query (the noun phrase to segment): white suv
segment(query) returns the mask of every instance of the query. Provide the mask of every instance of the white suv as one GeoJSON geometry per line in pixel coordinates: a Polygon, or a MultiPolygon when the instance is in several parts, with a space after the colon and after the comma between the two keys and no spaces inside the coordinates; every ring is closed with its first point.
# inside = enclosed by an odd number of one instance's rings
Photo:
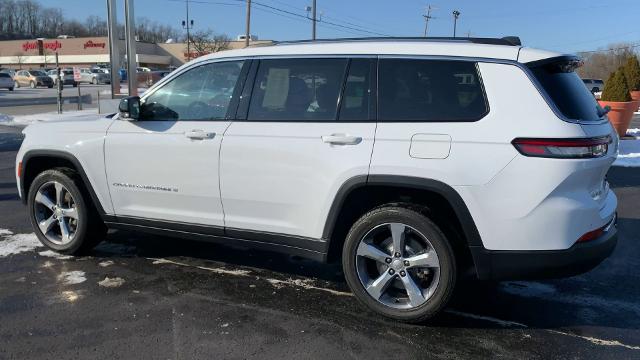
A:
{"type": "Polygon", "coordinates": [[[163,79],[141,97],[123,99],[119,114],[77,121],[41,123],[25,128],[26,137],[17,156],[17,182],[37,235],[46,246],[63,253],[78,253],[100,242],[107,228],[132,229],[283,252],[323,261],[341,258],[347,283],[360,301],[384,316],[415,323],[432,317],[447,304],[458,278],[469,270],[479,279],[513,279],[567,276],[587,271],[607,257],[616,246],[616,198],[604,177],[616,156],[618,139],[601,108],[573,70],[580,63],[576,57],[526,48],[512,39],[370,39],[289,43],[221,52],[194,60],[163,79]]]}

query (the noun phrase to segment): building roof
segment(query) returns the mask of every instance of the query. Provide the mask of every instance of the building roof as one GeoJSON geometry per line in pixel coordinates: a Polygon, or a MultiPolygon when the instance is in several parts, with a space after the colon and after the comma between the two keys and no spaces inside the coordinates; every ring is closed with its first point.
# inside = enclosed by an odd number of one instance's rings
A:
{"type": "Polygon", "coordinates": [[[560,54],[521,46],[518,38],[493,39],[489,38],[379,38],[365,39],[342,39],[275,43],[271,45],[250,47],[242,49],[230,50],[220,52],[201,57],[197,61],[204,61],[211,59],[238,57],[292,55],[416,55],[484,58],[525,62],[534,61],[562,55],[560,54]]]}

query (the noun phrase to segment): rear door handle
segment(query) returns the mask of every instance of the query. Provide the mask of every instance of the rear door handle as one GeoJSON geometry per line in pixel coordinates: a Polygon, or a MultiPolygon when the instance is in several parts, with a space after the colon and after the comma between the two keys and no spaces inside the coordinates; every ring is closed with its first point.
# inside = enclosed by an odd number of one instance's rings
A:
{"type": "Polygon", "coordinates": [[[362,142],[362,137],[359,137],[342,134],[332,134],[330,135],[326,135],[321,137],[323,142],[328,143],[334,145],[356,145],[362,142]]]}
{"type": "Polygon", "coordinates": [[[199,140],[212,139],[215,137],[215,133],[207,132],[206,131],[197,129],[199,130],[193,130],[185,132],[185,136],[190,139],[199,140]]]}

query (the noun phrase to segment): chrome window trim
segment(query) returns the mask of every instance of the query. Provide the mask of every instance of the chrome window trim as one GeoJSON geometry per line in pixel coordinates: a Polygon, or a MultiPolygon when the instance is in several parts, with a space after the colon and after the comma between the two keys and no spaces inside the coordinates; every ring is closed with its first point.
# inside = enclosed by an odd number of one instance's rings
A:
{"type": "MultiPolygon", "coordinates": [[[[556,117],[565,122],[582,125],[595,125],[604,124],[608,122],[605,114],[599,121],[589,121],[567,118],[558,108],[549,95],[535,77],[527,65],[516,60],[463,56],[440,55],[380,54],[289,54],[287,55],[263,55],[233,56],[199,60],[185,64],[180,68],[174,71],[176,73],[164,78],[149,89],[141,98],[142,102],[165,84],[181,74],[195,67],[218,62],[272,59],[307,58],[346,58],[409,59],[442,60],[464,61],[480,63],[494,63],[515,66],[522,70],[526,75],[552,111],[556,117]]],[[[481,78],[483,74],[479,71],[481,78]]]]}

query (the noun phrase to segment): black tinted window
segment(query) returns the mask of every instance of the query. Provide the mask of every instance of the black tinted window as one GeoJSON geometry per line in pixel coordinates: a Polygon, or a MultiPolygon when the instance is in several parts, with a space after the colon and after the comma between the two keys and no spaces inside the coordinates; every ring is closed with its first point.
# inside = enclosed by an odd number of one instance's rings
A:
{"type": "Polygon", "coordinates": [[[589,121],[596,121],[600,119],[601,109],[594,97],[571,67],[562,62],[558,62],[531,67],[531,69],[534,75],[559,110],[565,117],[569,119],[589,121]]]}
{"type": "Polygon", "coordinates": [[[349,71],[342,96],[339,119],[347,121],[352,120],[369,120],[371,117],[371,83],[370,79],[371,75],[371,67],[374,61],[370,59],[353,59],[349,67],[349,71]]]}
{"type": "Polygon", "coordinates": [[[192,121],[225,119],[230,101],[243,65],[243,61],[233,61],[208,64],[194,68],[178,76],[146,98],[141,109],[141,119],[146,120],[173,120],[192,121]]]}
{"type": "Polygon", "coordinates": [[[379,120],[384,121],[475,121],[483,117],[488,111],[483,90],[476,66],[474,62],[433,60],[401,59],[385,59],[380,61],[379,78],[379,120]]]}
{"type": "Polygon", "coordinates": [[[248,120],[283,121],[328,121],[336,119],[338,99],[342,86],[347,63],[347,59],[287,59],[285,60],[261,60],[257,73],[251,98],[248,116],[248,120]]]}
{"type": "Polygon", "coordinates": [[[0,73],[0,78],[10,78],[10,75],[6,73],[0,73]]]}

